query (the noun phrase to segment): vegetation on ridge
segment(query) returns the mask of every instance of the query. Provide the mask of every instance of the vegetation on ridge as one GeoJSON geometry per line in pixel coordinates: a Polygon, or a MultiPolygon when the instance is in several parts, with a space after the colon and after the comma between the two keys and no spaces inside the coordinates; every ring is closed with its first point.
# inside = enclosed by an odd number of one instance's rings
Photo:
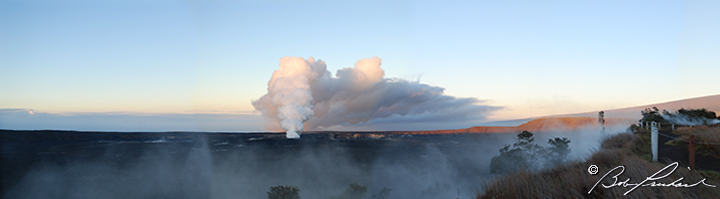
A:
{"type": "MultiPolygon", "coordinates": [[[[606,173],[618,166],[625,166],[625,172],[617,178],[619,182],[629,178],[631,183],[638,183],[668,165],[649,161],[649,133],[633,125],[634,133],[622,133],[608,138],[603,141],[600,149],[585,161],[575,161],[560,165],[554,168],[542,170],[538,172],[520,171],[513,174],[501,176],[483,186],[483,191],[476,198],[481,199],[494,198],[621,198],[720,198],[720,188],[701,185],[692,188],[672,187],[640,187],[628,194],[624,195],[631,187],[619,187],[605,188],[600,185],[592,189],[593,185],[606,173]],[[597,165],[600,172],[596,175],[590,175],[587,168],[591,165],[597,165]]],[[[689,183],[694,183],[706,178],[707,183],[713,185],[720,185],[720,175],[713,171],[691,171],[680,166],[673,174],[658,182],[669,183],[682,178],[682,182],[689,183]]],[[[609,186],[613,181],[608,177],[601,182],[609,186]]]]}
{"type": "Polygon", "coordinates": [[[517,135],[518,141],[512,145],[512,150],[508,144],[505,147],[500,149],[500,155],[493,157],[490,165],[491,173],[497,173],[501,174],[517,172],[522,170],[537,171],[543,168],[548,168],[553,167],[564,162],[570,152],[569,145],[570,139],[557,137],[553,139],[549,139],[548,143],[552,147],[544,147],[534,143],[534,138],[532,133],[528,131],[523,131],[517,135]]]}

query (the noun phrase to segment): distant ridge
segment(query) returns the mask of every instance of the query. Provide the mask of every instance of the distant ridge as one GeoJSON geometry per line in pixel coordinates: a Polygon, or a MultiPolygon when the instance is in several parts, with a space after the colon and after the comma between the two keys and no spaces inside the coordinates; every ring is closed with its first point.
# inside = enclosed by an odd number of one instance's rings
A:
{"type": "MultiPolygon", "coordinates": [[[[599,125],[597,121],[598,112],[590,112],[550,116],[537,118],[523,119],[528,121],[517,126],[477,126],[463,129],[445,130],[415,131],[395,131],[389,133],[426,135],[435,134],[450,134],[473,133],[516,133],[525,130],[533,132],[562,131],[570,131],[593,125],[599,125]]],[[[635,122],[641,118],[640,112],[646,108],[656,107],[661,110],[675,111],[681,108],[692,109],[696,109],[703,108],[720,113],[720,95],[707,96],[673,101],[618,109],[605,110],[606,125],[610,126],[613,125],[625,124],[629,125],[635,122]]],[[[514,122],[515,123],[524,121],[522,119],[509,121],[508,123],[514,122]]],[[[495,123],[503,123],[503,121],[496,121],[495,123]]]]}
{"type": "MultiPolygon", "coordinates": [[[[605,116],[609,118],[623,118],[640,119],[641,115],[640,112],[646,108],[656,107],[661,110],[675,111],[682,108],[689,109],[696,109],[703,108],[720,114],[720,95],[712,95],[708,96],[685,99],[667,102],[623,108],[619,109],[605,110],[605,116]]],[[[597,117],[597,112],[586,112],[584,113],[580,113],[560,115],[554,117],[597,117]]]]}
{"type": "MultiPolygon", "coordinates": [[[[382,132],[384,133],[401,134],[422,135],[445,134],[483,133],[517,133],[525,130],[533,132],[564,131],[570,131],[579,130],[582,128],[590,126],[599,126],[597,118],[589,117],[542,117],[517,126],[477,126],[463,129],[443,130],[417,131],[398,131],[382,132]]],[[[607,118],[605,124],[608,126],[625,124],[629,125],[633,122],[632,120],[617,118],[607,118]]]]}

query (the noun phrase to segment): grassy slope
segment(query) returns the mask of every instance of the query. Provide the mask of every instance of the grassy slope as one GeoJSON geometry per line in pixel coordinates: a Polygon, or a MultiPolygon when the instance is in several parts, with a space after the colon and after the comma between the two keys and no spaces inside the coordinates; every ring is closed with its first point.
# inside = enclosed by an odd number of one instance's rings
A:
{"type": "MultiPolygon", "coordinates": [[[[631,179],[629,183],[638,183],[666,166],[660,163],[654,163],[650,161],[650,137],[648,132],[637,129],[634,134],[624,133],[609,138],[603,141],[600,149],[584,162],[571,162],[561,166],[536,173],[520,172],[498,178],[483,187],[484,194],[479,194],[476,198],[480,199],[491,198],[616,198],[620,197],[627,198],[720,198],[720,174],[713,171],[690,171],[686,168],[679,167],[671,176],[657,182],[670,183],[684,176],[684,183],[694,183],[706,177],[706,182],[717,187],[709,187],[701,185],[691,188],[659,187],[641,187],[626,195],[622,196],[631,187],[615,187],[606,189],[599,184],[589,195],[588,192],[597,181],[606,173],[616,167],[621,165],[625,166],[625,172],[619,177],[619,181],[623,181],[629,177],[631,179]],[[587,169],[592,164],[599,166],[599,172],[596,176],[588,174],[587,169]]],[[[602,183],[608,185],[613,183],[609,175],[602,183]]]]}
{"type": "MultiPolygon", "coordinates": [[[[682,140],[689,140],[691,134],[696,136],[696,142],[701,143],[720,143],[720,123],[715,125],[707,126],[683,127],[679,128],[675,131],[673,133],[681,135],[680,138],[682,140]]],[[[696,153],[700,154],[713,156],[720,159],[720,145],[714,145],[696,144],[696,153]]],[[[687,142],[673,140],[668,144],[687,146],[687,142]]]]}

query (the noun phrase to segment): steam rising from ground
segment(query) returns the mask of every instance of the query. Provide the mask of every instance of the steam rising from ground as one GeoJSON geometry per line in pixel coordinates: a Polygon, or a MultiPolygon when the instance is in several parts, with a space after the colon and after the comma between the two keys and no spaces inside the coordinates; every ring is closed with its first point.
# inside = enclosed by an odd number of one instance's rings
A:
{"type": "Polygon", "coordinates": [[[298,139],[303,129],[303,122],[307,121],[314,113],[312,103],[313,99],[310,86],[310,80],[315,79],[320,76],[320,69],[325,69],[325,63],[319,60],[317,62],[312,58],[306,60],[296,57],[285,57],[280,60],[280,69],[275,70],[268,84],[268,93],[252,104],[266,116],[275,116],[281,127],[287,131],[286,138],[298,139]]]}
{"type": "Polygon", "coordinates": [[[385,120],[392,120],[386,122],[398,122],[397,116],[403,116],[402,122],[439,122],[480,121],[485,118],[484,115],[500,108],[491,106],[481,105],[482,101],[475,98],[460,98],[444,95],[444,88],[422,84],[418,82],[384,77],[385,73],[381,67],[381,59],[375,57],[358,61],[353,68],[345,68],[338,70],[335,77],[327,70],[325,62],[313,58],[305,59],[298,57],[285,57],[280,60],[280,68],[274,72],[268,84],[268,93],[252,103],[256,109],[271,120],[270,129],[278,129],[277,125],[288,132],[288,138],[297,137],[303,129],[303,122],[307,121],[306,125],[311,129],[325,129],[333,127],[372,122],[381,123],[385,120]]]}
{"type": "MultiPolygon", "coordinates": [[[[489,165],[492,157],[498,154],[498,149],[515,142],[517,133],[496,133],[492,134],[468,134],[421,137],[405,137],[389,140],[324,141],[319,144],[294,145],[301,142],[315,142],[311,139],[287,141],[282,140],[235,143],[231,140],[205,140],[189,143],[164,142],[139,144],[129,143],[91,143],[87,145],[71,145],[48,151],[68,154],[52,156],[59,159],[32,163],[17,184],[2,185],[6,191],[2,198],[153,198],[157,197],[180,198],[265,198],[270,187],[280,185],[294,185],[300,188],[302,198],[325,198],[332,195],[338,195],[352,182],[367,186],[367,197],[386,187],[392,189],[390,198],[468,198],[474,198],[484,182],[498,176],[490,173],[489,165]],[[99,151],[99,155],[85,156],[99,151]]],[[[567,137],[572,141],[570,159],[583,159],[600,146],[600,138],[625,129],[625,125],[607,126],[608,135],[602,135],[600,125],[590,125],[577,131],[565,132],[534,132],[538,143],[543,144],[547,139],[557,136],[567,137]]]]}
{"type": "Polygon", "coordinates": [[[674,124],[685,125],[711,125],[715,124],[720,123],[720,120],[716,119],[704,118],[692,118],[685,115],[679,114],[677,114],[669,115],[664,114],[660,116],[664,117],[662,118],[674,124]]]}

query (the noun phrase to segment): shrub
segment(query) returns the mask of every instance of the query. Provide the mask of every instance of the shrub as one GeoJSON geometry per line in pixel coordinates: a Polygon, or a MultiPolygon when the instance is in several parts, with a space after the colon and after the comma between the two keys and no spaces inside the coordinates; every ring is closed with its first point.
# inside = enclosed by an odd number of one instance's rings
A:
{"type": "Polygon", "coordinates": [[[658,108],[656,107],[652,107],[652,109],[650,108],[646,108],[645,110],[641,111],[642,116],[644,116],[638,121],[643,122],[649,122],[654,121],[660,123],[666,123],[667,121],[662,117],[658,108]]]}
{"type": "Polygon", "coordinates": [[[331,196],[327,199],[364,199],[367,191],[367,187],[360,185],[356,183],[351,183],[353,184],[349,184],[349,186],[341,195],[337,196],[331,196]]]}
{"type": "Polygon", "coordinates": [[[570,140],[566,138],[561,138],[557,137],[548,141],[551,147],[543,147],[536,144],[534,142],[533,134],[528,131],[524,131],[518,134],[518,142],[514,143],[512,149],[509,144],[500,149],[500,155],[492,157],[490,166],[491,172],[500,174],[507,173],[511,173],[524,170],[531,171],[536,171],[546,167],[551,167],[563,163],[566,159],[570,151],[568,144],[570,140]]]}
{"type": "Polygon", "coordinates": [[[372,196],[373,199],[387,199],[388,197],[388,196],[392,190],[393,189],[391,189],[384,187],[378,192],[379,193],[372,196]]]}
{"type": "Polygon", "coordinates": [[[300,199],[299,193],[300,191],[299,187],[286,185],[284,186],[279,186],[271,187],[269,192],[267,192],[268,194],[268,199],[300,199]]]}

